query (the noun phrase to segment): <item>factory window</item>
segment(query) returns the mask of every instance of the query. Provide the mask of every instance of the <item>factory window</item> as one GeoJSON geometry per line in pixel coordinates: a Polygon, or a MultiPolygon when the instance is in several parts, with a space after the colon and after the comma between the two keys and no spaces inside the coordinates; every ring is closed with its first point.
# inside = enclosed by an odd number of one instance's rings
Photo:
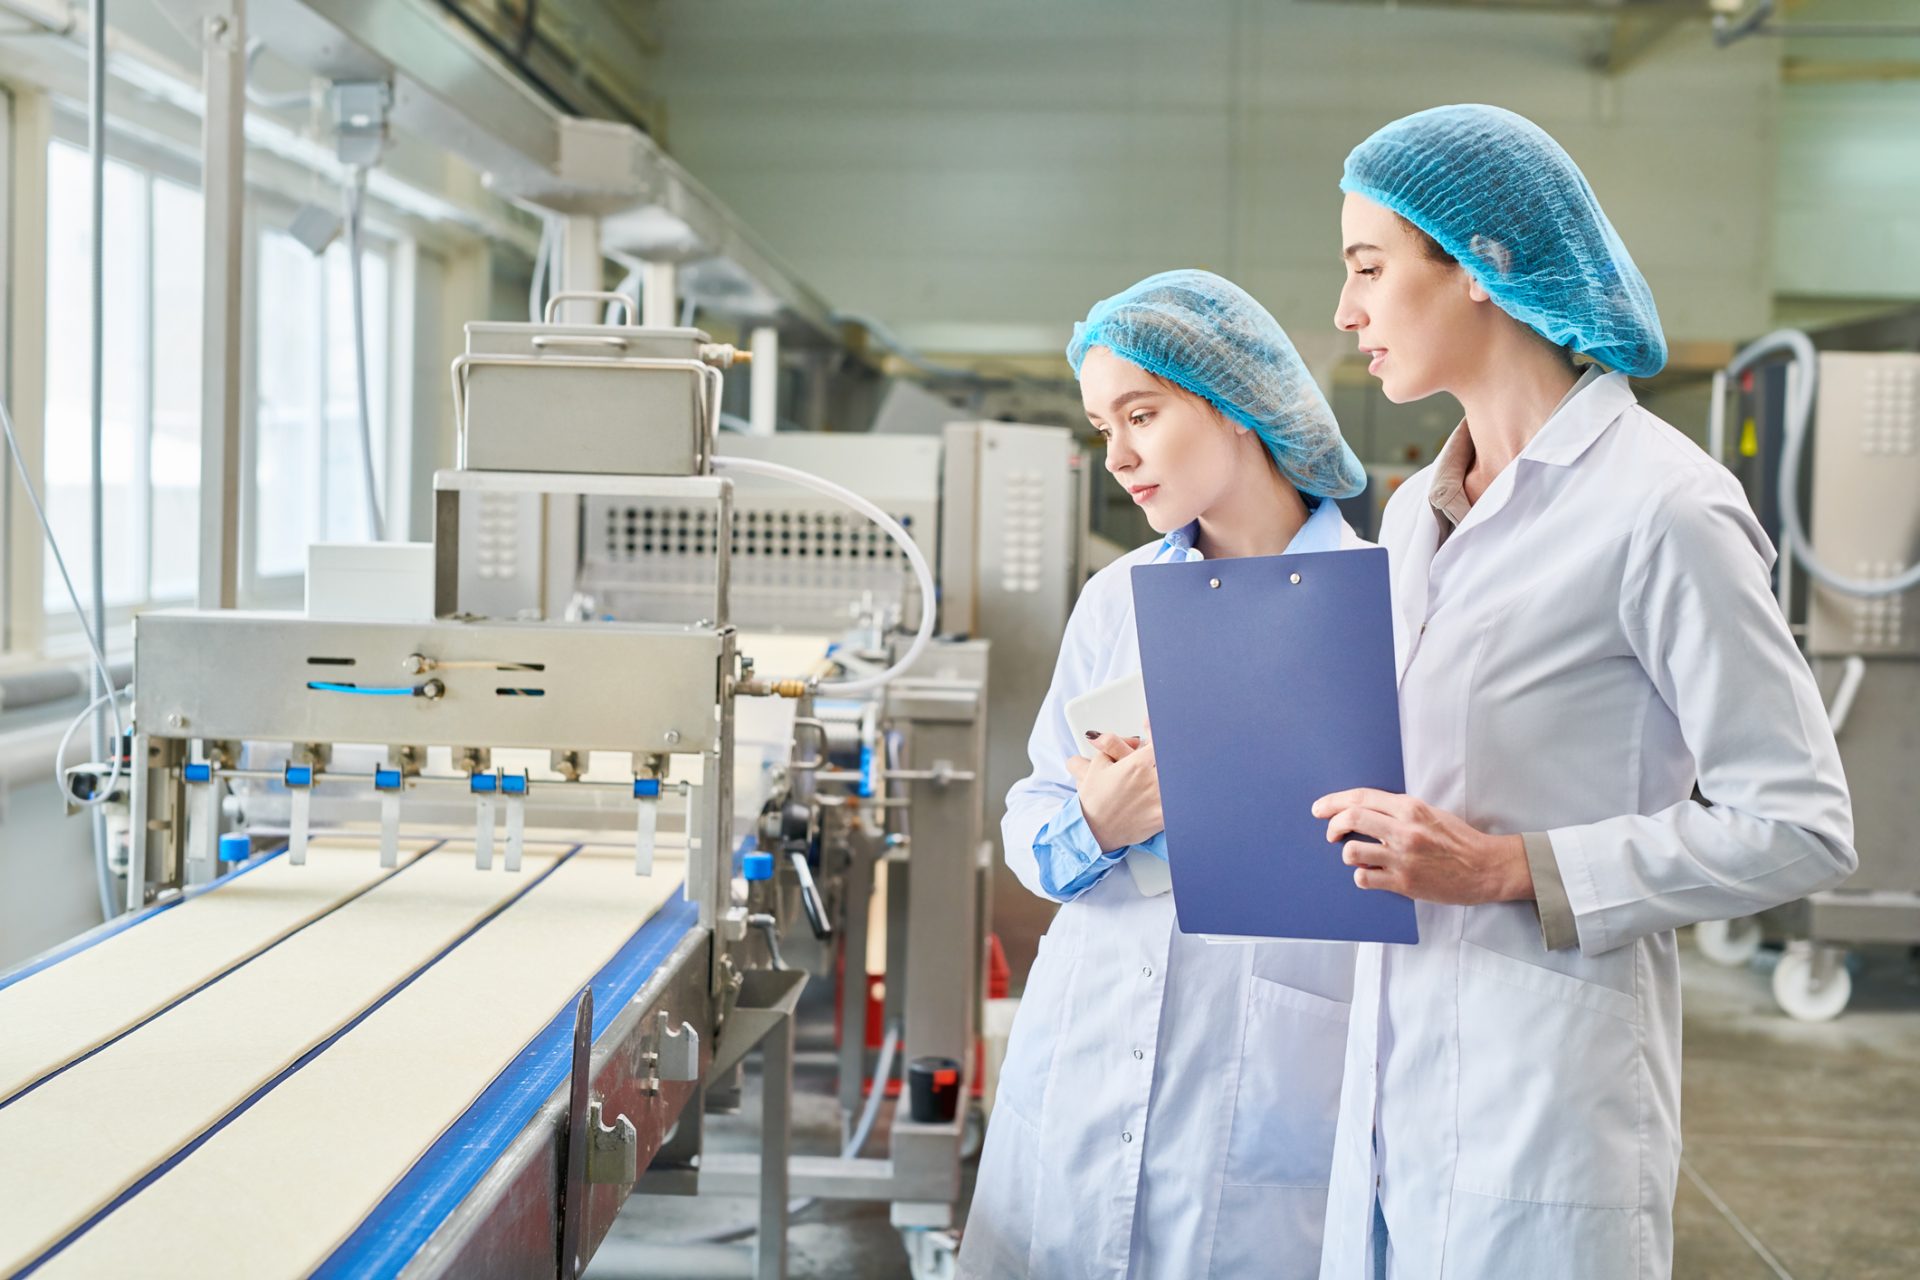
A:
{"type": "MultiPolygon", "coordinates": [[[[350,262],[342,236],[317,256],[289,234],[268,228],[259,237],[255,323],[256,395],[254,429],[254,576],[257,585],[304,575],[308,542],[371,540],[359,437],[350,262]]],[[[385,509],[390,346],[391,244],[370,236],[363,259],[363,291],[368,363],[368,398],[376,483],[385,509]]]]}
{"type": "MultiPolygon", "coordinates": [[[[118,623],[143,607],[189,602],[198,579],[202,348],[203,211],[191,166],[169,153],[118,137],[106,166],[104,304],[104,586],[110,614],[118,623]]],[[[256,603],[283,604],[298,596],[308,542],[369,539],[354,366],[352,280],[344,234],[316,254],[285,231],[297,210],[292,200],[255,190],[247,210],[255,230],[245,266],[252,331],[245,382],[251,396],[243,446],[250,483],[242,496],[243,594],[256,603]]],[[[90,478],[90,173],[82,123],[62,117],[47,151],[46,402],[43,474],[48,515],[83,603],[91,601],[90,478]]],[[[363,264],[369,403],[376,483],[388,509],[392,372],[397,240],[370,227],[363,264]]],[[[50,552],[46,553],[41,593],[49,635],[73,634],[78,624],[50,552]]],[[[330,206],[337,198],[326,185],[315,185],[313,200],[330,206]]]]}
{"type": "MultiPolygon", "coordinates": [[[[201,199],[189,186],[120,160],[109,160],[106,170],[103,394],[104,586],[110,607],[185,599],[192,591],[196,574],[201,290],[201,199]]],[[[47,366],[44,473],[47,512],[83,603],[91,594],[90,478],[90,172],[84,149],[56,140],[48,152],[47,366]]],[[[71,604],[48,552],[42,594],[50,619],[72,622],[71,604]]]]}

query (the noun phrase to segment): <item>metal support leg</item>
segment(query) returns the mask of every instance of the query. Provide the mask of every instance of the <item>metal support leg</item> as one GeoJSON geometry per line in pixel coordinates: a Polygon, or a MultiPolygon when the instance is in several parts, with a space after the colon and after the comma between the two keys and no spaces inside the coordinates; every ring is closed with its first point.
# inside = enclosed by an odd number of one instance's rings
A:
{"type": "Polygon", "coordinates": [[[202,322],[203,359],[198,607],[205,609],[233,609],[237,602],[241,468],[242,271],[243,267],[245,64],[244,0],[229,0],[225,5],[211,6],[201,29],[205,109],[202,134],[202,182],[204,197],[204,280],[202,322]]]}
{"type": "MultiPolygon", "coordinates": [[[[795,1009],[807,978],[803,970],[755,970],[745,973],[739,1001],[723,1027],[709,1067],[713,1078],[722,1078],[758,1046],[763,1055],[762,1149],[756,1169],[759,1204],[757,1237],[754,1248],[754,1275],[761,1280],[784,1280],[788,1248],[786,1242],[795,1030],[795,1009]]],[[[712,1153],[703,1158],[700,1185],[706,1188],[708,1165],[726,1166],[726,1160],[712,1153]]]]}
{"type": "Polygon", "coordinates": [[[647,262],[642,274],[642,324],[648,327],[676,327],[679,322],[678,307],[677,268],[673,262],[647,262]]]}
{"type": "Polygon", "coordinates": [[[874,880],[874,866],[863,841],[854,841],[845,877],[844,912],[840,984],[841,1042],[839,1049],[839,1098],[844,1136],[851,1133],[851,1127],[862,1106],[864,1080],[867,1068],[868,996],[867,953],[869,942],[869,916],[874,880]]]}
{"type": "Polygon", "coordinates": [[[128,779],[132,794],[129,827],[124,907],[129,913],[145,906],[150,870],[149,859],[151,842],[147,834],[151,827],[151,803],[158,790],[153,766],[150,740],[144,734],[136,734],[132,741],[131,769],[149,771],[146,779],[128,779]]]}
{"type": "Polygon", "coordinates": [[[795,1034],[794,1019],[790,1008],[783,1011],[762,1042],[762,1153],[759,1183],[759,1227],[755,1245],[755,1275],[758,1280],[785,1280],[787,1267],[788,1172],[791,1144],[791,1107],[795,1034]]]}
{"type": "Polygon", "coordinates": [[[776,434],[778,418],[778,397],[780,384],[779,331],[770,325],[751,330],[751,350],[749,420],[752,434],[770,436],[776,434]]]}
{"type": "MultiPolygon", "coordinates": [[[[591,216],[567,216],[562,223],[562,259],[558,291],[598,291],[603,289],[599,220],[591,216]]],[[[560,304],[559,322],[580,325],[597,323],[600,319],[598,302],[568,301],[560,304]]]]}

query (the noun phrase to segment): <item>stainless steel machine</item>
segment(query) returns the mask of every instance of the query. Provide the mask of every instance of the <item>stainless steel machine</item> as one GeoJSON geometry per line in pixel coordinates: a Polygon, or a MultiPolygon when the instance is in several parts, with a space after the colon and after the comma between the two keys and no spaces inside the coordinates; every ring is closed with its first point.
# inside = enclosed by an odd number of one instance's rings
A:
{"type": "Polygon", "coordinates": [[[1805,334],[1787,333],[1747,348],[1728,373],[1741,384],[1735,419],[1716,418],[1709,449],[1739,472],[1780,551],[1776,582],[1784,612],[1802,642],[1824,695],[1852,793],[1860,867],[1845,885],[1757,919],[1702,925],[1697,932],[1702,951],[1725,964],[1745,963],[1769,936],[1786,944],[1772,986],[1783,1011],[1805,1020],[1837,1017],[1852,997],[1846,950],[1863,945],[1920,943],[1920,719],[1920,354],[1821,349],[1805,334]]]}
{"type": "MultiPolygon", "coordinates": [[[[319,1274],[576,1275],[631,1192],[758,1194],[757,1275],[784,1275],[786,1197],[791,1192],[887,1201],[916,1254],[937,1270],[958,1195],[966,1120],[894,1123],[885,1157],[788,1161],[793,1012],[802,984],[843,930],[861,938],[876,868],[886,867],[889,1012],[905,1054],[953,1057],[973,1081],[988,844],[982,840],[989,649],[981,640],[934,639],[931,616],[916,617],[932,572],[912,535],[874,506],[890,557],[862,524],[832,526],[891,574],[813,582],[820,599],[859,584],[864,622],[801,670],[774,670],[754,649],[788,660],[793,650],[743,636],[734,615],[743,521],[735,475],[836,490],[819,477],[714,455],[721,376],[739,356],[696,330],[558,324],[550,307],[547,324],[470,325],[468,350],[455,365],[460,464],[435,476],[434,589],[420,616],[371,620],[213,610],[144,615],[136,627],[134,719],[128,760],[81,770],[76,785],[123,789],[137,837],[126,882],[129,916],[0,982],[0,1004],[97,959],[174,911],[204,916],[264,860],[279,864],[282,885],[327,866],[326,841],[375,841],[384,873],[414,877],[423,840],[471,843],[473,876],[548,878],[554,847],[625,846],[636,876],[685,875],[545,1029],[502,1062],[484,1092],[459,1104],[437,1141],[380,1174],[389,1190],[318,1264],[319,1274]],[[661,575],[657,616],[623,621],[592,608],[550,613],[541,597],[507,596],[517,553],[498,532],[498,516],[531,508],[538,524],[559,510],[604,531],[608,512],[672,512],[672,553],[699,586],[661,575]],[[765,1140],[757,1157],[725,1159],[702,1152],[703,1097],[729,1095],[743,1057],[764,1054],[765,1140]],[[737,750],[737,723],[784,707],[748,752],[737,750]],[[219,859],[239,836],[249,859],[224,877],[219,859]]],[[[128,1187],[102,1187],[103,1209],[41,1260],[55,1272],[192,1165],[191,1142],[128,1187]]],[[[354,1046],[355,1020],[249,1097],[253,1107],[354,1046]]],[[[177,1017],[232,970],[222,969],[138,1026],[177,1017]]],[[[843,1096],[853,1106],[869,1064],[854,1056],[843,1096]]],[[[460,940],[392,990],[400,992],[468,945],[460,940]]],[[[625,584],[645,598],[651,557],[642,554],[625,584]]],[[[271,1234],[276,1216],[263,1203],[249,1221],[271,1234]]],[[[0,1105],[30,1101],[41,1075],[0,1105]]],[[[287,1250],[289,1274],[317,1269],[287,1250]]]]}
{"type": "MultiPolygon", "coordinates": [[[[838,482],[894,516],[937,569],[939,632],[991,640],[987,711],[986,828],[993,841],[1008,789],[1028,772],[1027,738],[1047,689],[1068,616],[1085,576],[1088,470],[1084,453],[1066,429],[995,422],[953,422],[938,436],[800,432],[718,436],[715,454],[790,466],[838,482]]],[[[487,493],[461,512],[461,534],[487,550],[463,568],[462,599],[484,601],[491,615],[601,617],[650,622],[697,616],[712,598],[714,529],[711,511],[690,497],[595,495],[578,504],[552,503],[532,494],[487,493]]],[[[877,528],[831,499],[756,475],[736,475],[729,563],[731,616],[741,630],[872,636],[892,619],[918,620],[922,603],[900,552],[877,528]]],[[[990,917],[1016,973],[1023,973],[1052,909],[1020,887],[994,853],[990,917]]],[[[852,712],[831,706],[824,714],[833,726],[852,712]]]]}
{"type": "MultiPolygon", "coordinates": [[[[1017,960],[1044,928],[1050,909],[1015,884],[1003,895],[995,882],[1008,875],[993,838],[1006,790],[1027,771],[1026,745],[1081,578],[1086,476],[1082,452],[1065,429],[956,421],[930,437],[798,432],[718,437],[716,455],[792,467],[840,483],[894,516],[937,567],[938,627],[942,636],[987,638],[985,832],[977,851],[983,871],[970,893],[977,930],[996,929],[1017,960]]],[[[838,1094],[850,1124],[877,1058],[866,990],[871,982],[887,992],[880,1019],[919,1045],[932,1019],[951,1019],[952,1010],[927,1008],[916,993],[905,939],[918,939],[924,966],[952,973],[977,967],[983,937],[954,929],[955,916],[913,905],[954,901],[950,884],[929,900],[915,859],[963,857],[952,832],[933,830],[913,811],[886,829],[882,855],[853,856],[859,842],[830,843],[818,877],[840,931],[837,949],[789,948],[822,978],[838,974],[841,1033],[838,1094]]],[[[747,633],[837,633],[857,650],[893,625],[918,621],[923,601],[897,550],[871,527],[819,496],[750,473],[736,478],[731,585],[734,621],[747,633]]],[[[549,541],[573,534],[580,553],[572,566],[545,558],[556,577],[544,584],[523,580],[520,591],[577,614],[654,621],[681,615],[711,595],[711,527],[702,511],[683,501],[594,498],[582,505],[577,529],[566,528],[567,513],[545,515],[549,541]]],[[[816,706],[829,754],[840,769],[856,769],[900,746],[853,702],[823,699],[816,706]]],[[[872,1180],[818,1178],[811,1192],[871,1198],[872,1180]]],[[[539,562],[531,546],[544,518],[528,510],[514,515],[524,562],[539,562]]]]}

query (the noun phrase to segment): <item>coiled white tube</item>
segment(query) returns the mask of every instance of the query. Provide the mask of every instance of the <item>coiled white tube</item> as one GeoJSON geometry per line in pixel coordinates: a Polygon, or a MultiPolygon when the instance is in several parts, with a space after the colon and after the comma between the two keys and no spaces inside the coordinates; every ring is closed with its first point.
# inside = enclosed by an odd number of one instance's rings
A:
{"type": "Polygon", "coordinates": [[[1906,567],[1899,573],[1883,579],[1867,580],[1849,577],[1836,572],[1818,559],[1802,520],[1798,505],[1798,490],[1806,437],[1816,400],[1818,357],[1810,337],[1799,330],[1779,330],[1751,343],[1737,354],[1726,371],[1731,381],[1764,356],[1781,350],[1791,355],[1799,367],[1793,398],[1786,408],[1776,497],[1791,553],[1815,580],[1840,593],[1867,598],[1899,594],[1920,584],[1920,562],[1906,567]]]}
{"type": "Polygon", "coordinates": [[[917,632],[903,657],[882,672],[856,678],[821,682],[818,692],[830,696],[846,696],[879,687],[914,666],[931,640],[937,603],[932,573],[924,557],[908,532],[881,508],[847,488],[807,472],[768,461],[730,456],[715,456],[712,463],[717,471],[732,471],[786,481],[828,496],[867,517],[886,532],[901,548],[915,576],[921,595],[921,615],[917,632]]]}

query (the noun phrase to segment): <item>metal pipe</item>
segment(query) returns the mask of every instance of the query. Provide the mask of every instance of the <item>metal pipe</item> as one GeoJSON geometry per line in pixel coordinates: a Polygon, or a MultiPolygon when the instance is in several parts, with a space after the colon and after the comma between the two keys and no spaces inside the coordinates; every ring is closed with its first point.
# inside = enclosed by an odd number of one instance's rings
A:
{"type": "Polygon", "coordinates": [[[779,331],[771,325],[754,328],[751,335],[752,363],[750,373],[749,421],[751,434],[769,436],[776,433],[778,420],[779,364],[779,331]]]}
{"type": "Polygon", "coordinates": [[[202,129],[203,253],[202,332],[198,608],[231,610],[238,602],[241,505],[241,452],[242,278],[246,240],[243,198],[245,175],[245,9],[240,0],[214,0],[200,22],[203,111],[202,129]]]}
{"type": "Polygon", "coordinates": [[[16,16],[27,24],[27,29],[6,30],[5,35],[14,36],[33,34],[56,36],[66,36],[71,34],[77,24],[69,9],[63,21],[55,22],[35,8],[4,0],[0,0],[0,12],[16,16]]]}
{"type": "MultiPolygon", "coordinates": [[[[89,150],[91,185],[90,300],[90,438],[89,515],[92,620],[79,620],[92,630],[96,651],[104,655],[107,645],[105,592],[104,511],[104,192],[106,148],[106,0],[91,0],[89,40],[89,150]]],[[[104,919],[115,916],[105,811],[95,807],[92,820],[98,887],[104,919]]],[[[95,672],[90,680],[91,696],[101,700],[89,728],[93,760],[107,759],[108,713],[104,700],[111,692],[102,673],[95,672]]]]}
{"type": "MultiPolygon", "coordinates": [[[[917,781],[941,784],[973,782],[977,779],[975,773],[969,770],[947,769],[913,770],[889,770],[886,775],[887,781],[917,781]]],[[[814,776],[816,782],[859,783],[865,777],[859,770],[822,770],[815,771],[814,776]]]]}
{"type": "Polygon", "coordinates": [[[677,300],[678,295],[677,268],[674,263],[649,261],[644,266],[642,273],[642,326],[652,328],[670,328],[676,325],[678,313],[677,300]]]}
{"type": "Polygon", "coordinates": [[[1840,735],[1850,715],[1866,672],[1866,661],[1858,654],[1848,657],[1844,663],[1842,678],[1829,710],[1829,715],[1832,732],[1836,738],[1840,735]]]}
{"type": "Polygon", "coordinates": [[[1724,48],[1748,36],[1759,33],[1775,9],[1775,0],[1760,0],[1754,10],[1736,19],[1731,19],[1724,15],[1716,15],[1713,22],[1713,39],[1716,47],[1724,48]]]}
{"type": "MultiPolygon", "coordinates": [[[[562,787],[569,789],[601,789],[630,792],[633,784],[629,781],[565,779],[559,780],[536,780],[529,785],[541,788],[562,787]]],[[[210,775],[216,780],[284,782],[283,772],[273,770],[235,768],[216,768],[210,775]]],[[[374,784],[374,774],[329,772],[323,770],[315,772],[311,786],[354,784],[371,789],[374,784]]],[[[406,779],[407,786],[425,785],[457,787],[463,791],[469,786],[468,776],[413,774],[406,779]]],[[[687,795],[693,785],[685,780],[662,782],[662,791],[687,795]]]]}
{"type": "Polygon", "coordinates": [[[1725,439],[1726,417],[1726,403],[1728,379],[1725,369],[1715,371],[1713,378],[1707,435],[1707,451],[1714,461],[1726,466],[1726,446],[1725,439]]]}
{"type": "Polygon", "coordinates": [[[1792,38],[1872,38],[1901,39],[1920,38],[1920,24],[1881,23],[1807,22],[1768,24],[1756,29],[1755,34],[1792,38]]]}
{"type": "MultiPolygon", "coordinates": [[[[15,712],[46,706],[84,696],[98,683],[98,674],[78,667],[60,667],[17,673],[0,678],[0,712],[15,712]]],[[[131,662],[122,661],[108,665],[117,687],[124,688],[131,676],[131,662]]]]}

